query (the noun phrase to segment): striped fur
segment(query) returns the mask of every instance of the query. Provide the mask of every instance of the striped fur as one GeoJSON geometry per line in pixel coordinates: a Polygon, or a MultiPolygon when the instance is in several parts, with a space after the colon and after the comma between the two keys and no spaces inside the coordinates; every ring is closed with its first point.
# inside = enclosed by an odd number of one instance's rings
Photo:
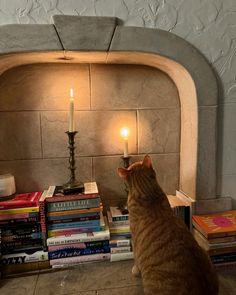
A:
{"type": "Polygon", "coordinates": [[[129,187],[128,206],[135,260],[135,264],[141,273],[144,291],[145,295],[168,295],[172,294],[177,295],[214,295],[218,294],[218,281],[216,273],[207,255],[198,245],[185,225],[179,218],[175,217],[165,194],[162,190],[157,182],[155,172],[152,167],[151,160],[147,154],[142,162],[137,162],[131,165],[128,169],[118,168],[118,174],[125,179],[129,187]]]}

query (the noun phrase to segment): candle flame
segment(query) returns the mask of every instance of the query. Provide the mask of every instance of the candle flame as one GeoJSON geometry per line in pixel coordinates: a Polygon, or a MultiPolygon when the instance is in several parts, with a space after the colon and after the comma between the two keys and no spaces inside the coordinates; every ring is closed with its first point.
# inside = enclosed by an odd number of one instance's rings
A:
{"type": "Polygon", "coordinates": [[[127,139],[128,139],[129,133],[129,129],[127,127],[123,127],[122,129],[121,127],[120,133],[122,138],[127,139]]]}
{"type": "Polygon", "coordinates": [[[74,91],[72,87],[70,90],[70,97],[73,98],[74,96],[74,91]]]}

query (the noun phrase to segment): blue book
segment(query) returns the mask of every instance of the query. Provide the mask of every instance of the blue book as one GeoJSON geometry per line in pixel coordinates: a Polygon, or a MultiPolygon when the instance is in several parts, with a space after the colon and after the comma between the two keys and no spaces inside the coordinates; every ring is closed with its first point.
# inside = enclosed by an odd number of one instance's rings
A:
{"type": "Polygon", "coordinates": [[[100,226],[100,221],[99,219],[97,220],[91,220],[76,222],[61,223],[49,225],[47,226],[48,230],[66,229],[68,228],[85,227],[95,227],[100,226]]]}
{"type": "Polygon", "coordinates": [[[100,218],[100,212],[92,212],[92,213],[76,214],[72,214],[56,216],[48,216],[47,219],[49,221],[61,220],[68,219],[74,219],[79,218],[94,217],[99,216],[100,218]]]}
{"type": "Polygon", "coordinates": [[[83,248],[85,249],[77,248],[72,248],[64,249],[48,252],[49,259],[54,259],[70,257],[86,255],[89,255],[103,253],[110,253],[110,249],[109,244],[108,246],[104,246],[101,248],[83,248]]]}

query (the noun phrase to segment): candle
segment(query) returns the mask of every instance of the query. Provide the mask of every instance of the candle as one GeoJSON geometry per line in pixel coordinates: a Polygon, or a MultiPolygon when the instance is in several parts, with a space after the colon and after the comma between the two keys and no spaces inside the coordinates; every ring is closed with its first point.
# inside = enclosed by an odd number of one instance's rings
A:
{"type": "Polygon", "coordinates": [[[128,143],[129,129],[125,127],[123,128],[122,128],[120,132],[121,134],[121,136],[124,140],[124,157],[128,157],[128,143]]]}
{"type": "Polygon", "coordinates": [[[74,93],[72,87],[70,90],[70,99],[69,114],[69,132],[74,132],[74,93]]]}

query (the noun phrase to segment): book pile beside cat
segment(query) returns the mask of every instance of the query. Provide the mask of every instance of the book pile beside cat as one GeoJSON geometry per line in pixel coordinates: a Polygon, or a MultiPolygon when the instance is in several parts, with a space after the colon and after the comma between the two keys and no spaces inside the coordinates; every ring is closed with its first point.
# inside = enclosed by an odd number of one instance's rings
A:
{"type": "Polygon", "coordinates": [[[187,196],[183,193],[179,191],[176,191],[176,195],[167,195],[168,200],[172,209],[176,216],[180,217],[184,222],[189,229],[191,230],[192,228],[192,213],[194,209],[194,207],[195,201],[187,196]]]}
{"type": "Polygon", "coordinates": [[[111,258],[111,262],[116,261],[132,259],[133,257],[132,247],[131,242],[131,236],[129,224],[129,215],[127,209],[126,212],[122,212],[120,208],[118,207],[111,206],[107,212],[108,223],[110,232],[110,244],[111,258]]]}
{"type": "Polygon", "coordinates": [[[42,200],[40,208],[42,224],[42,230],[49,256],[50,264],[53,268],[60,267],[66,267],[84,262],[98,261],[110,259],[109,235],[109,231],[102,213],[103,208],[97,186],[95,182],[91,183],[85,183],[85,192],[65,195],[58,190],[58,187],[50,187],[42,200]]]}
{"type": "Polygon", "coordinates": [[[3,275],[10,273],[14,273],[36,269],[38,269],[40,264],[44,264],[44,267],[49,267],[48,253],[43,250],[42,238],[41,233],[39,214],[39,200],[41,196],[42,192],[31,192],[29,193],[17,194],[7,199],[0,202],[0,218],[1,240],[1,255],[0,263],[3,275]]]}
{"type": "Polygon", "coordinates": [[[228,268],[236,268],[236,210],[235,210],[218,213],[201,215],[193,215],[193,234],[198,243],[202,248],[206,250],[210,257],[213,263],[217,269],[228,268]]]}

